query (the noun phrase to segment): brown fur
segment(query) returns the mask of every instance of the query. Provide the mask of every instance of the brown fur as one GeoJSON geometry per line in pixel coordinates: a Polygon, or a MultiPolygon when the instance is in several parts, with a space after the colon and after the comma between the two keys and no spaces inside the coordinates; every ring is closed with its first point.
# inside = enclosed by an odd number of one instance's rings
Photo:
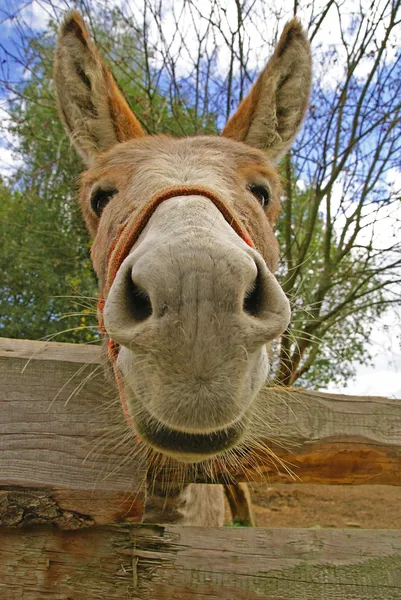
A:
{"type": "Polygon", "coordinates": [[[311,82],[311,59],[309,43],[305,37],[300,22],[294,18],[285,28],[274,53],[268,64],[235,114],[226,125],[222,135],[239,141],[244,141],[248,144],[266,151],[267,155],[277,161],[289,149],[302,122],[309,99],[309,94],[311,82]]]}
{"type": "Polygon", "coordinates": [[[105,261],[107,250],[119,227],[132,212],[171,185],[179,186],[188,183],[190,172],[192,185],[209,187],[211,170],[222,184],[219,192],[250,233],[256,247],[265,259],[271,270],[275,270],[278,260],[278,245],[273,232],[273,226],[280,211],[280,197],[281,189],[277,170],[262,152],[227,139],[206,137],[177,139],[159,136],[137,139],[116,146],[98,158],[95,165],[82,176],[80,198],[81,207],[89,229],[94,237],[92,249],[92,260],[99,278],[103,281],[105,261]],[[105,213],[100,222],[90,207],[90,193],[93,185],[100,180],[116,187],[119,191],[118,197],[105,209],[105,213]],[[272,203],[264,210],[247,189],[247,185],[257,182],[267,182],[272,192],[272,203]],[[187,165],[187,170],[177,169],[172,173],[165,170],[175,157],[187,165]],[[149,179],[148,175],[153,169],[159,172],[157,178],[149,179]]]}
{"type": "Polygon", "coordinates": [[[76,11],[72,11],[62,25],[56,50],[54,75],[56,87],[58,109],[68,132],[82,157],[88,162],[99,152],[105,151],[120,142],[146,135],[142,129],[110,72],[101,59],[98,52],[91,42],[89,34],[80,16],[76,11]]]}
{"type": "MultiPolygon", "coordinates": [[[[203,137],[175,139],[166,136],[146,137],[138,121],[91,41],[81,17],[74,11],[67,16],[61,29],[55,57],[55,81],[59,111],[72,142],[89,167],[81,179],[80,202],[85,221],[94,239],[91,253],[93,264],[102,287],[105,276],[107,255],[121,225],[139,208],[167,189],[193,186],[217,196],[251,235],[256,251],[244,248],[225,221],[218,227],[227,228],[221,238],[214,232],[215,248],[219,249],[218,265],[225,264],[225,247],[243,263],[244,272],[237,271],[241,277],[251,263],[265,274],[264,292],[272,307],[269,317],[282,331],[288,321],[288,303],[271,273],[277,268],[279,251],[273,228],[279,215],[281,191],[278,170],[274,165],[291,144],[302,121],[308,100],[311,76],[311,63],[309,45],[298,21],[294,19],[285,28],[273,56],[239,109],[227,124],[221,138],[203,137]],[[118,190],[98,219],[91,207],[91,195],[98,186],[118,190]],[[250,184],[269,187],[271,199],[267,207],[263,209],[249,189],[250,184]],[[228,239],[227,246],[218,246],[228,239]]],[[[188,486],[179,499],[179,509],[186,524],[223,524],[223,497],[220,488],[188,486]]],[[[223,369],[222,382],[236,379],[236,369],[259,368],[267,354],[257,346],[269,340],[255,338],[249,354],[246,348],[238,346],[247,359],[232,363],[224,376],[225,365],[236,355],[235,338],[239,331],[259,331],[257,320],[244,314],[233,317],[237,330],[227,330],[228,349],[225,354],[223,339],[215,339],[215,347],[223,349],[216,370],[223,369]]],[[[172,328],[159,348],[150,348],[157,360],[149,370],[150,375],[164,369],[174,392],[180,399],[175,372],[184,387],[188,385],[186,370],[190,370],[192,357],[184,368],[181,353],[186,353],[187,335],[183,328],[183,338],[177,337],[175,348],[169,338],[172,328]],[[169,362],[167,369],[158,363],[169,362]]],[[[185,218],[190,223],[189,215],[205,214],[204,223],[214,217],[198,194],[185,218]]],[[[213,396],[206,392],[203,424],[211,426],[213,396]]],[[[189,373],[197,386],[214,389],[205,372],[197,373],[189,373]]],[[[205,356],[199,353],[197,365],[213,363],[213,355],[206,347],[205,356]]],[[[221,321],[216,317],[214,335],[230,317],[222,313],[221,321]]],[[[225,305],[225,288],[219,287],[220,298],[215,306],[225,305]]],[[[127,271],[120,269],[116,276],[122,286],[127,271]]],[[[145,336],[158,330],[160,323],[143,330],[145,336]]],[[[131,344],[126,343],[124,357],[134,356],[131,344]]],[[[203,314],[206,339],[210,324],[203,314]]],[[[208,235],[202,233],[205,244],[212,248],[208,235]]],[[[219,407],[232,400],[229,393],[219,407]]],[[[236,275],[226,279],[236,285],[236,275]]],[[[124,320],[123,332],[130,329],[124,320]]],[[[196,324],[203,315],[195,314],[196,324]]],[[[113,306],[119,307],[118,294],[113,306]]],[[[216,290],[222,282],[215,280],[216,290]]],[[[207,255],[209,265],[214,257],[207,255]]],[[[188,412],[190,421],[194,412],[188,412]]]]}

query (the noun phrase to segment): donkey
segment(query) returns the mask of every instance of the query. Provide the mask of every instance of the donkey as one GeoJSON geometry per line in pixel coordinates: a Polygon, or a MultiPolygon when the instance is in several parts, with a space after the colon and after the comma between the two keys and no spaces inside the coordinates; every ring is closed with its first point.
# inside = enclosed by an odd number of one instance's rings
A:
{"type": "MultiPolygon", "coordinates": [[[[163,135],[147,136],[108,69],[102,61],[78,12],[67,14],[60,31],[56,50],[54,75],[59,112],[72,143],[88,167],[81,177],[80,203],[85,221],[93,240],[91,257],[100,285],[99,322],[105,338],[127,425],[146,447],[181,462],[194,464],[225,455],[249,443],[259,392],[266,382],[269,370],[268,344],[286,329],[290,316],[289,303],[274,275],[280,254],[273,229],[280,212],[280,179],[276,165],[291,145],[306,113],[311,83],[310,45],[297,19],[287,23],[270,61],[219,137],[203,136],[179,139],[163,135]]],[[[182,523],[221,525],[224,512],[222,486],[190,484],[182,494],[182,523]]]]}

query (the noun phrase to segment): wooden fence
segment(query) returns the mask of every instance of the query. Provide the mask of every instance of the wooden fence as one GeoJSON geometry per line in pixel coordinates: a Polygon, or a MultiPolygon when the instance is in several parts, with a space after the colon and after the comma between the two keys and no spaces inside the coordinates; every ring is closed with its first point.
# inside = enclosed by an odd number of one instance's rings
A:
{"type": "MultiPolygon", "coordinates": [[[[147,493],[147,466],[134,442],[122,435],[124,426],[115,391],[105,379],[99,347],[0,339],[0,600],[166,600],[257,600],[401,600],[401,531],[232,528],[212,529],[175,526],[174,506],[162,502],[157,482],[167,478],[174,488],[174,471],[158,470],[152,494],[147,493]]],[[[266,405],[266,425],[260,425],[257,433],[260,440],[272,438],[269,423],[276,421],[275,442],[268,445],[281,461],[281,467],[271,460],[269,453],[260,451],[244,458],[232,476],[239,479],[336,484],[380,484],[401,485],[401,402],[382,398],[363,398],[296,390],[273,390],[266,388],[260,401],[266,405]]]]}

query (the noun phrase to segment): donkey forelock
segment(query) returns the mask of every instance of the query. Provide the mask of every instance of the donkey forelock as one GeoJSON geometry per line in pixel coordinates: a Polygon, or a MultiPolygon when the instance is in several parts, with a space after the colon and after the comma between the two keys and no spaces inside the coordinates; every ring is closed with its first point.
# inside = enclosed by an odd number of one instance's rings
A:
{"type": "Polygon", "coordinates": [[[59,109],[72,142],[89,166],[81,179],[80,202],[85,220],[93,237],[92,258],[102,291],[101,318],[106,339],[112,340],[110,354],[128,423],[152,448],[184,461],[199,461],[240,444],[250,428],[255,400],[268,375],[269,361],[265,345],[284,331],[289,321],[289,304],[273,274],[278,262],[278,245],[273,231],[280,209],[280,181],[275,164],[291,144],[302,121],[309,95],[311,69],[309,45],[299,23],[295,19],[286,26],[273,56],[243,103],[227,124],[221,137],[199,137],[176,139],[166,136],[146,136],[92,43],[80,17],[74,12],[67,17],[60,33],[55,62],[55,78],[59,109]],[[125,248],[115,269],[115,248],[125,248]]]}

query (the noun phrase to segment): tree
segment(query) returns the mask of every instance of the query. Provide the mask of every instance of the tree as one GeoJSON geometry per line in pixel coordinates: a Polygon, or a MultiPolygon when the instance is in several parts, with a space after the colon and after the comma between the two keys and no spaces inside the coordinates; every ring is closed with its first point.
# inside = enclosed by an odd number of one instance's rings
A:
{"type": "Polygon", "coordinates": [[[66,318],[66,325],[62,328],[57,320],[66,310],[68,304],[68,313],[72,313],[70,298],[65,298],[66,293],[70,296],[80,293],[77,302],[82,310],[79,322],[79,329],[69,332],[68,339],[72,341],[91,341],[94,337],[86,327],[86,321],[92,312],[86,299],[87,295],[95,291],[87,250],[83,242],[78,248],[71,245],[71,236],[78,237],[70,223],[65,224],[58,211],[58,207],[44,205],[40,202],[37,189],[33,188],[29,194],[16,190],[12,190],[3,183],[0,188],[0,269],[2,273],[0,304],[0,326],[1,334],[9,337],[26,338],[38,338],[55,335],[62,329],[76,328],[76,320],[66,318]]]}
{"type": "Polygon", "coordinates": [[[400,23],[400,2],[375,2],[369,10],[353,13],[344,18],[343,3],[334,2],[332,7],[337,19],[341,43],[324,50],[315,68],[317,75],[311,100],[310,117],[292,155],[286,157],[284,166],[286,178],[282,243],[283,255],[283,289],[293,299],[294,313],[291,326],[282,337],[276,381],[285,385],[298,383],[323,387],[330,382],[345,383],[352,374],[352,361],[367,362],[369,358],[368,345],[372,328],[387,308],[399,302],[401,275],[401,247],[399,233],[399,218],[395,218],[400,198],[400,181],[393,181],[400,164],[401,54],[394,44],[397,27],[400,23]],[[297,179],[306,181],[306,202],[300,199],[296,184],[297,179]],[[387,228],[385,239],[378,235],[378,227],[387,228]],[[337,78],[333,81],[332,75],[337,69],[337,78]]]}
{"type": "MultiPolygon", "coordinates": [[[[57,114],[52,82],[52,65],[57,27],[51,22],[48,33],[39,35],[23,31],[24,50],[18,61],[30,75],[13,84],[8,99],[8,115],[7,132],[16,142],[13,149],[20,164],[9,183],[1,188],[2,202],[0,208],[1,267],[4,274],[0,304],[0,326],[2,335],[12,337],[39,338],[56,336],[59,341],[74,341],[89,342],[98,340],[96,313],[97,286],[88,255],[90,242],[76,201],[78,177],[84,166],[71,147],[57,114]]],[[[170,105],[154,90],[151,95],[142,95],[142,83],[145,78],[145,66],[138,49],[128,77],[124,63],[133,45],[138,45],[136,29],[130,31],[114,11],[99,16],[94,25],[94,33],[109,60],[114,62],[114,72],[133,107],[150,132],[186,133],[191,131],[195,125],[194,117],[181,101],[170,105]],[[107,30],[111,25],[118,32],[111,46],[107,30]]],[[[206,130],[216,130],[213,114],[208,114],[202,126],[206,130]]],[[[10,87],[11,81],[7,80],[3,84],[10,87]]]]}
{"type": "MultiPolygon", "coordinates": [[[[395,300],[391,293],[387,294],[380,273],[380,264],[377,258],[367,254],[362,247],[353,247],[342,256],[341,249],[341,232],[335,228],[330,234],[330,257],[326,252],[327,234],[325,217],[322,211],[316,215],[310,238],[309,233],[313,204],[314,188],[301,192],[289,174],[287,181],[287,199],[284,203],[284,214],[279,224],[282,243],[283,259],[279,276],[292,304],[292,317],[290,325],[276,347],[275,362],[276,382],[280,385],[292,385],[296,383],[314,388],[334,384],[345,384],[352,375],[355,362],[367,364],[371,358],[368,343],[372,330],[390,303],[395,300]],[[329,268],[326,282],[321,275],[329,268]],[[302,252],[308,243],[308,249],[305,259],[302,252]],[[291,276],[297,269],[297,278],[292,281],[291,276]],[[330,259],[330,268],[326,265],[330,259]]],[[[393,276],[391,265],[386,264],[387,276],[393,276]]],[[[291,157],[286,157],[287,165],[291,163],[291,157]]]]}
{"type": "Polygon", "coordinates": [[[14,151],[20,164],[7,185],[2,187],[1,218],[0,226],[2,278],[0,304],[0,326],[3,334],[10,337],[49,338],[63,331],[60,340],[77,341],[92,341],[97,335],[92,305],[96,295],[96,284],[88,257],[89,241],[75,198],[77,189],[76,179],[82,168],[79,159],[71,150],[58,118],[52,93],[51,75],[54,35],[50,33],[43,36],[33,36],[28,39],[25,51],[30,77],[15,85],[8,106],[9,115],[8,132],[17,141],[14,151]],[[81,312],[77,320],[72,313],[81,312]]]}

